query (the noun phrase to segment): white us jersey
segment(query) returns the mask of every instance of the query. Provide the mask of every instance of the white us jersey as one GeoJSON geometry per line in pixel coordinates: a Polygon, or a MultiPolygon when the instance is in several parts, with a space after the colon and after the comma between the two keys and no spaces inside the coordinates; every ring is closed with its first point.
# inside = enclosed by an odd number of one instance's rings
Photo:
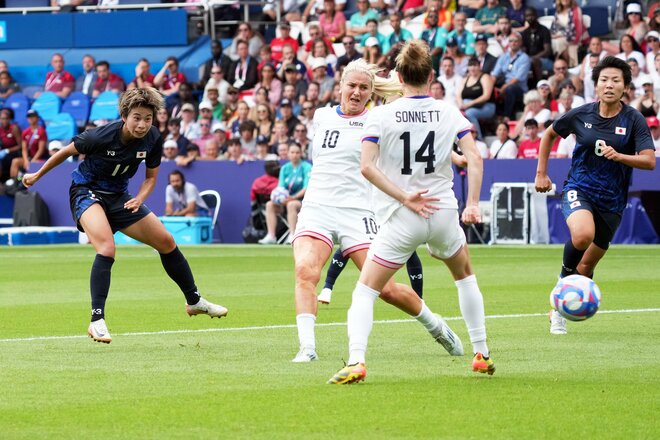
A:
{"type": "MultiPolygon", "coordinates": [[[[378,166],[381,171],[400,188],[409,193],[428,189],[426,196],[440,198],[436,205],[443,208],[457,209],[458,205],[453,190],[453,173],[451,163],[451,151],[459,133],[468,130],[471,124],[455,107],[429,97],[405,97],[386,105],[374,108],[368,116],[364,131],[363,138],[380,144],[380,153],[378,166]]],[[[401,204],[381,191],[374,189],[374,205],[378,222],[383,224],[401,204]]]]}
{"type": "Polygon", "coordinates": [[[340,207],[362,208],[371,209],[371,195],[370,184],[362,175],[360,171],[361,139],[366,118],[367,110],[359,115],[353,116],[343,115],[338,106],[331,108],[323,108],[316,110],[314,118],[314,133],[312,154],[313,166],[304,200],[319,204],[340,207]]]}

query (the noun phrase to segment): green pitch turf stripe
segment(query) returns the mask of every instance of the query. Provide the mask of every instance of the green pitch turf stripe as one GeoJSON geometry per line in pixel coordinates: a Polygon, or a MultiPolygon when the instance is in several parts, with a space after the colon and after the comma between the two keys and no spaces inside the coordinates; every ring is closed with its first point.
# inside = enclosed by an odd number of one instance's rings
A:
{"type": "MultiPolygon", "coordinates": [[[[114,336],[139,336],[160,335],[219,332],[247,331],[296,328],[296,324],[290,324],[286,325],[255,326],[245,327],[221,328],[171,330],[167,330],[151,332],[131,332],[114,334],[114,336]]],[[[21,338],[0,339],[0,343],[38,341],[50,340],[79,339],[88,338],[88,335],[67,335],[63,336],[40,336],[21,338]]],[[[643,308],[639,309],[599,310],[598,314],[641,313],[647,313],[660,312],[660,308],[643,308]]],[[[545,313],[519,314],[495,315],[488,315],[485,319],[508,319],[549,316],[547,312],[545,313]]],[[[414,322],[416,320],[410,319],[399,319],[395,320],[386,320],[374,321],[374,324],[390,324],[414,322]]],[[[345,326],[347,322],[336,322],[332,323],[320,323],[315,326],[319,327],[345,326]]],[[[461,317],[443,317],[447,321],[461,320],[461,317]]]]}

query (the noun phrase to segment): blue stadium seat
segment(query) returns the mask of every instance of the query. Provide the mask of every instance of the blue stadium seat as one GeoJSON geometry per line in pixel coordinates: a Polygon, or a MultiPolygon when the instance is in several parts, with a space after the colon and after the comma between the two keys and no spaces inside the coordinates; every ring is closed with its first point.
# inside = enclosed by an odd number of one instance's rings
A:
{"type": "Polygon", "coordinates": [[[90,100],[88,96],[81,92],[73,92],[64,102],[61,109],[61,112],[70,114],[74,119],[79,128],[83,128],[87,123],[90,112],[90,100]]]}
{"type": "Polygon", "coordinates": [[[4,107],[13,109],[15,115],[14,118],[15,122],[23,129],[27,127],[28,123],[27,124],[26,114],[29,108],[29,101],[28,97],[18,91],[9,96],[4,103],[4,107]]]}
{"type": "Polygon", "coordinates": [[[5,7],[10,8],[15,8],[36,7],[50,7],[51,5],[49,0],[5,0],[5,7]]]}
{"type": "Polygon", "coordinates": [[[112,121],[119,118],[119,111],[118,107],[119,95],[116,93],[111,91],[107,91],[102,93],[96,98],[92,104],[89,119],[91,121],[103,120],[108,121],[112,121]]]}
{"type": "Polygon", "coordinates": [[[61,100],[55,93],[51,92],[43,92],[33,103],[31,109],[36,110],[39,114],[42,119],[47,122],[53,119],[60,112],[61,100]]]}
{"type": "Polygon", "coordinates": [[[582,8],[583,14],[591,17],[591,25],[589,29],[589,35],[594,36],[600,36],[609,34],[611,30],[611,18],[607,8],[599,6],[587,6],[582,8]]]}
{"type": "Polygon", "coordinates": [[[538,11],[538,15],[541,16],[551,15],[554,14],[555,4],[554,0],[528,0],[525,6],[534,8],[538,11]]]}
{"type": "Polygon", "coordinates": [[[49,121],[46,126],[46,130],[49,140],[59,140],[65,143],[69,142],[77,132],[77,129],[75,121],[71,115],[67,113],[60,113],[49,121]]]}
{"type": "Polygon", "coordinates": [[[159,0],[119,0],[119,4],[122,5],[131,5],[150,4],[158,4],[162,2],[159,0]]]}

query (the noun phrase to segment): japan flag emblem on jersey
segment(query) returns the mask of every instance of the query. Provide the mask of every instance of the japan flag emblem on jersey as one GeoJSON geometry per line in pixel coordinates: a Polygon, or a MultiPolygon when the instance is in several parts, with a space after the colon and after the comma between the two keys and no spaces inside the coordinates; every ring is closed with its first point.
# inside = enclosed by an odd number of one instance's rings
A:
{"type": "Polygon", "coordinates": [[[136,158],[146,158],[146,151],[138,151],[136,155],[136,158]]]}
{"type": "Polygon", "coordinates": [[[615,130],[615,134],[620,135],[625,135],[626,133],[626,128],[624,127],[616,127],[615,130]]]}

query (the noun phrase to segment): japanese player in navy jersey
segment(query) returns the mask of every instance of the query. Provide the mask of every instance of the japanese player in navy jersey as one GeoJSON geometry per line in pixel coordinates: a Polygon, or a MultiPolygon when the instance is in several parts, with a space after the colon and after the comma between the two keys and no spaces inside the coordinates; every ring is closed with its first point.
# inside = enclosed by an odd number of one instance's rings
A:
{"type": "MultiPolygon", "coordinates": [[[[576,274],[592,277],[597,264],[606,252],[618,226],[627,201],[628,189],[633,168],[652,170],[655,166],[654,146],[644,117],[634,109],[622,103],[621,99],[632,80],[631,70],[627,63],[614,57],[606,57],[593,69],[592,76],[598,100],[569,111],[546,130],[541,143],[535,185],[538,192],[548,192],[553,184],[547,174],[547,163],[551,147],[558,136],[565,138],[572,133],[576,135],[576,143],[571,168],[563,189],[562,208],[571,236],[564,249],[561,277],[576,274]]],[[[551,334],[566,334],[565,321],[555,311],[551,317],[551,334]]]]}
{"type": "Polygon", "coordinates": [[[176,245],[172,236],[158,219],[143,203],[154,189],[161,160],[162,144],[158,129],[152,126],[154,115],[164,105],[162,95],[153,88],[131,90],[123,94],[119,102],[121,120],[101,127],[89,130],[75,137],[70,144],[56,153],[37,172],[24,175],[23,182],[27,187],[32,186],[49,171],[73,155],[84,154],[85,158],[73,172],[70,199],[72,213],[79,229],[87,234],[97,253],[91,270],[90,281],[92,305],[92,319],[87,334],[98,342],[110,343],[111,339],[105,320],[105,305],[110,286],[111,270],[115,256],[115,244],[113,234],[119,231],[152,247],[159,252],[164,269],[180,288],[186,298],[186,310],[188,315],[207,314],[212,317],[221,317],[227,315],[227,309],[207,301],[200,296],[187,261],[176,245]],[[127,193],[128,180],[133,177],[142,161],[147,165],[145,178],[136,196],[127,193]]]}

